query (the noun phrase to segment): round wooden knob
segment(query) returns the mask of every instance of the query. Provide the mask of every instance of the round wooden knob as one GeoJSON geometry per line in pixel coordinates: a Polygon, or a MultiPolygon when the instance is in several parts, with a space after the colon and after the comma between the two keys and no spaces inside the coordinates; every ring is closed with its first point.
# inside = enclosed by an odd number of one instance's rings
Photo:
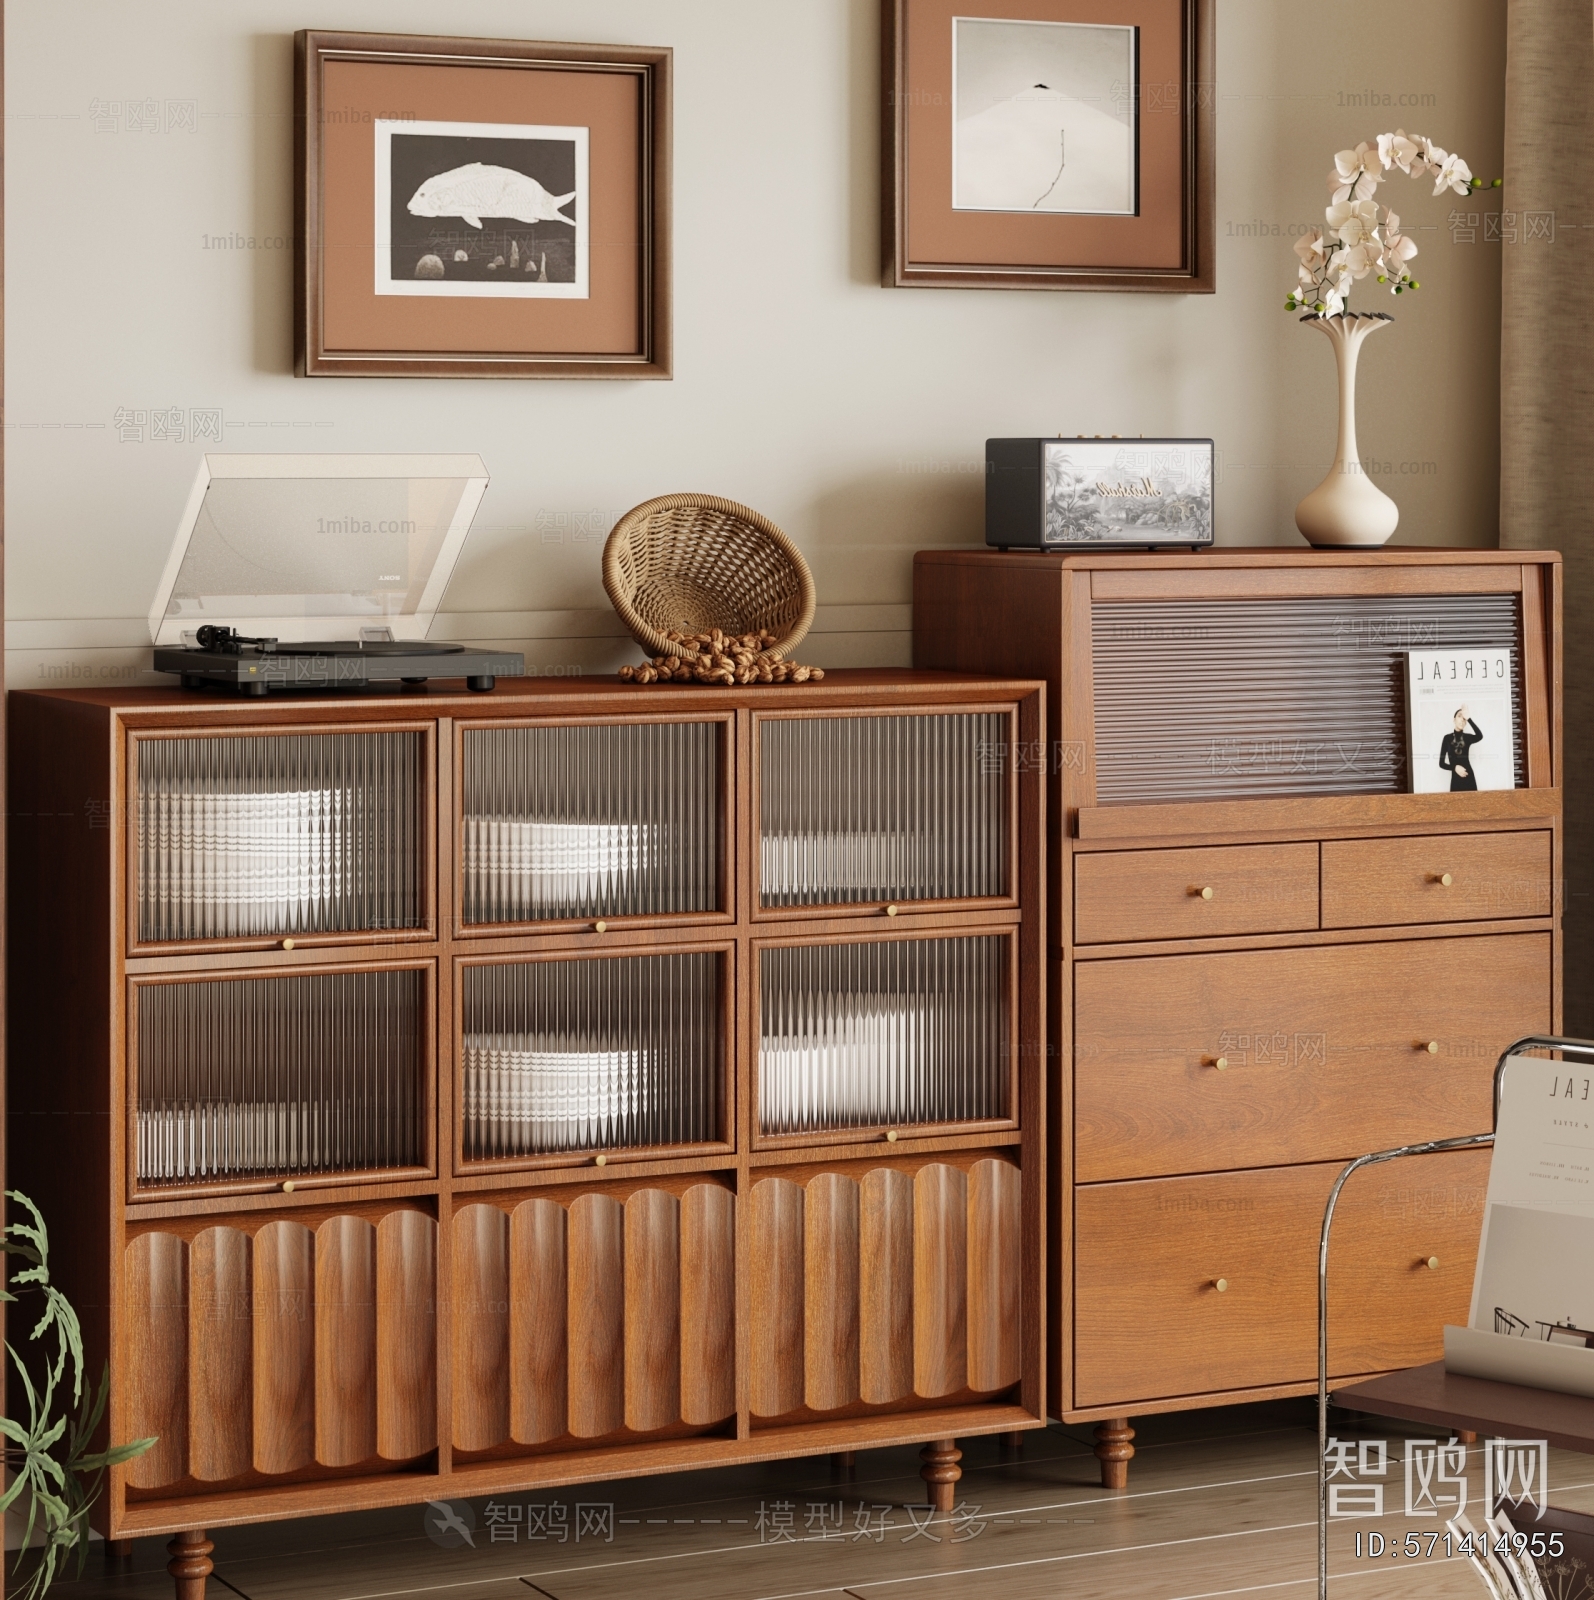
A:
{"type": "Polygon", "coordinates": [[[284,1180],[281,1185],[282,1192],[287,1193],[294,1193],[297,1184],[292,1180],[284,1180]]]}
{"type": "Polygon", "coordinates": [[[1447,887],[1452,886],[1453,882],[1453,877],[1451,873],[1445,872],[1439,876],[1437,880],[1440,885],[1447,887]]]}
{"type": "Polygon", "coordinates": [[[1227,1056],[1219,1056],[1212,1061],[1212,1066],[1219,1071],[1226,1071],[1230,1064],[1227,1056]]]}
{"type": "Polygon", "coordinates": [[[896,1130],[892,1129],[887,1131],[885,1137],[888,1142],[897,1142],[899,1136],[896,1130]]]}
{"type": "Polygon", "coordinates": [[[601,920],[594,923],[594,931],[599,934],[604,934],[607,930],[607,923],[601,920]]]}
{"type": "Polygon", "coordinates": [[[895,917],[899,914],[899,910],[898,906],[894,904],[890,904],[885,907],[885,914],[889,917],[895,917]]]}
{"type": "Polygon", "coordinates": [[[1440,1264],[1438,1256],[1431,1256],[1426,1259],[1426,1266],[1431,1270],[1437,1270],[1440,1264]]]}
{"type": "Polygon", "coordinates": [[[1229,1287],[1229,1281],[1225,1278],[1219,1278],[1212,1281],[1212,1286],[1218,1293],[1226,1293],[1229,1287]]]}
{"type": "Polygon", "coordinates": [[[1430,1054],[1438,1054],[1440,1047],[1440,1043],[1436,1040],[1429,1040],[1423,1048],[1430,1054]]]}
{"type": "Polygon", "coordinates": [[[296,941],[292,938],[284,938],[281,942],[281,948],[286,951],[290,951],[294,949],[296,945],[296,941]]]}
{"type": "Polygon", "coordinates": [[[606,1155],[600,1154],[595,1157],[595,1165],[601,1167],[606,1166],[607,1160],[606,1155]]]}
{"type": "Polygon", "coordinates": [[[1191,893],[1206,901],[1212,900],[1214,896],[1214,891],[1212,887],[1208,886],[1203,886],[1198,888],[1192,888],[1191,893]]]}

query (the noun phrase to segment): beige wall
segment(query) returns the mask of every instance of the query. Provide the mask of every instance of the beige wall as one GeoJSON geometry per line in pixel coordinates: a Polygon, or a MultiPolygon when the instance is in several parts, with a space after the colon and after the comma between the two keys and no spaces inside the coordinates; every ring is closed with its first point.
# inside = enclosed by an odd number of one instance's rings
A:
{"type": "MultiPolygon", "coordinates": [[[[434,632],[519,647],[536,668],[603,671],[632,658],[599,586],[600,536],[623,509],[656,493],[698,489],[747,501],[788,529],[810,556],[823,604],[806,657],[824,664],[907,663],[911,551],[982,539],[981,460],[987,434],[1212,434],[1220,445],[1219,536],[1223,543],[1295,542],[1291,508],[1327,469],[1334,412],[1331,351],[1282,309],[1294,268],[1289,226],[1317,218],[1333,150],[1397,124],[1432,136],[1492,178],[1501,164],[1503,0],[1352,0],[1334,9],[1301,0],[1219,0],[1218,294],[1193,297],[880,289],[877,282],[877,0],[454,0],[322,0],[313,11],[256,0],[8,0],[6,51],[8,676],[12,687],[140,679],[147,635],[144,619],[202,444],[119,438],[116,411],[222,411],[228,450],[478,451],[494,478],[434,632]],[[670,383],[300,380],[291,375],[291,31],[308,21],[320,27],[665,44],[676,50],[676,379],[670,383]],[[93,101],[195,103],[197,131],[97,131],[93,101]]],[[[1402,508],[1402,539],[1487,545],[1496,539],[1499,243],[1453,241],[1451,210],[1488,211],[1399,178],[1396,205],[1419,244],[1422,289],[1362,358],[1361,443],[1402,508]]]]}

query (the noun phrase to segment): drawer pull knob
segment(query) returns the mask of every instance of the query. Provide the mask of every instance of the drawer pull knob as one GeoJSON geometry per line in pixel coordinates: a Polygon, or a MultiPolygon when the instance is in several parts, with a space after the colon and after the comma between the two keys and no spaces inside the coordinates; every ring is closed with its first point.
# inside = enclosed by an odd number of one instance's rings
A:
{"type": "Polygon", "coordinates": [[[1440,1043],[1436,1040],[1430,1040],[1424,1045],[1420,1047],[1430,1054],[1438,1054],[1440,1047],[1440,1043]]]}
{"type": "Polygon", "coordinates": [[[1453,883],[1453,875],[1448,872],[1430,876],[1430,881],[1445,887],[1450,887],[1453,883]]]}
{"type": "Polygon", "coordinates": [[[594,1165],[601,1167],[606,1166],[607,1162],[607,1157],[603,1154],[598,1154],[594,1159],[594,1165]]]}
{"type": "Polygon", "coordinates": [[[281,942],[281,948],[285,951],[291,951],[295,948],[296,942],[293,938],[284,938],[281,942]]]}
{"type": "Polygon", "coordinates": [[[284,1180],[281,1185],[282,1192],[287,1193],[294,1193],[297,1184],[292,1180],[284,1180]]]}
{"type": "Polygon", "coordinates": [[[885,907],[885,914],[889,917],[895,917],[899,914],[899,910],[898,906],[894,904],[890,904],[885,907]]]}
{"type": "Polygon", "coordinates": [[[896,1130],[892,1129],[887,1131],[885,1137],[887,1141],[893,1143],[897,1142],[899,1136],[896,1130]]]}
{"type": "Polygon", "coordinates": [[[1226,1071],[1230,1064],[1227,1056],[1220,1056],[1211,1060],[1210,1064],[1218,1071],[1226,1071]]]}
{"type": "Polygon", "coordinates": [[[607,922],[600,920],[594,923],[594,931],[598,934],[604,934],[607,930],[607,922]]]}
{"type": "Polygon", "coordinates": [[[1214,897],[1214,889],[1209,886],[1192,886],[1189,891],[1191,897],[1198,897],[1205,901],[1211,901],[1214,897]]]}
{"type": "Polygon", "coordinates": [[[1431,1256],[1426,1259],[1425,1265],[1431,1270],[1438,1270],[1440,1263],[1438,1256],[1431,1256]]]}
{"type": "Polygon", "coordinates": [[[1226,1293],[1229,1287],[1228,1279],[1220,1277],[1212,1281],[1212,1286],[1215,1291],[1219,1293],[1226,1293]]]}

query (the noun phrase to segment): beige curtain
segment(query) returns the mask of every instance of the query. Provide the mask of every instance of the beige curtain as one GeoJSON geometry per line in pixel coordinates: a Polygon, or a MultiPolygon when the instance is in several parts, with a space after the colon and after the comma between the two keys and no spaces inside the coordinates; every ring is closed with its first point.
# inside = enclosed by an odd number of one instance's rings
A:
{"type": "Polygon", "coordinates": [[[1560,549],[1564,558],[1565,683],[1562,764],[1566,820],[1564,1033],[1594,1038],[1594,583],[1594,303],[1591,299],[1591,254],[1594,250],[1594,4],[1589,0],[1509,0],[1503,207],[1516,215],[1518,233],[1503,251],[1501,545],[1560,549]]]}

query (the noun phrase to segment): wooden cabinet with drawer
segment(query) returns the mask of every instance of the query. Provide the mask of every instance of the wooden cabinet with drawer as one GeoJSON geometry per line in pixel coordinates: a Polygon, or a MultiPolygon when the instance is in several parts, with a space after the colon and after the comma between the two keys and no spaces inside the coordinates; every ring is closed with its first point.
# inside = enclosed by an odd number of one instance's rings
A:
{"type": "MultiPolygon", "coordinates": [[[[1047,679],[1052,740],[1048,815],[1054,1118],[1049,1401],[1065,1423],[1096,1421],[1104,1483],[1125,1484],[1134,1414],[1312,1391],[1314,1385],[1316,1245],[1325,1194],[1344,1161],[1370,1151],[1489,1127],[1491,1070],[1506,1045],[1560,1025],[1560,564],[1554,552],[1411,549],[1336,552],[1237,548],[1189,554],[924,551],[915,559],[915,663],[924,666],[1023,672],[1047,679]],[[1411,794],[1407,767],[1403,653],[1415,646],[1513,651],[1514,788],[1494,792],[1411,794]]],[[[1336,1225],[1333,1370],[1358,1375],[1436,1358],[1445,1321],[1465,1320],[1485,1160],[1450,1158],[1469,1177],[1432,1177],[1427,1162],[1393,1162],[1355,1180],[1336,1225]]]]}
{"type": "Polygon", "coordinates": [[[918,1443],[930,1493],[949,1510],[960,1437],[1044,1427],[1045,988],[1043,774],[994,755],[1044,747],[1044,690],[1035,680],[843,670],[810,685],[638,689],[610,678],[505,680],[481,695],[444,687],[237,701],[168,689],[14,695],[11,707],[12,1051],[40,1064],[9,1104],[9,1178],[37,1201],[53,1232],[52,1277],[81,1309],[88,1370],[108,1369],[111,1437],[159,1436],[155,1449],[111,1470],[95,1516],[110,1540],[230,1524],[518,1492],[641,1473],[918,1443]]]}

